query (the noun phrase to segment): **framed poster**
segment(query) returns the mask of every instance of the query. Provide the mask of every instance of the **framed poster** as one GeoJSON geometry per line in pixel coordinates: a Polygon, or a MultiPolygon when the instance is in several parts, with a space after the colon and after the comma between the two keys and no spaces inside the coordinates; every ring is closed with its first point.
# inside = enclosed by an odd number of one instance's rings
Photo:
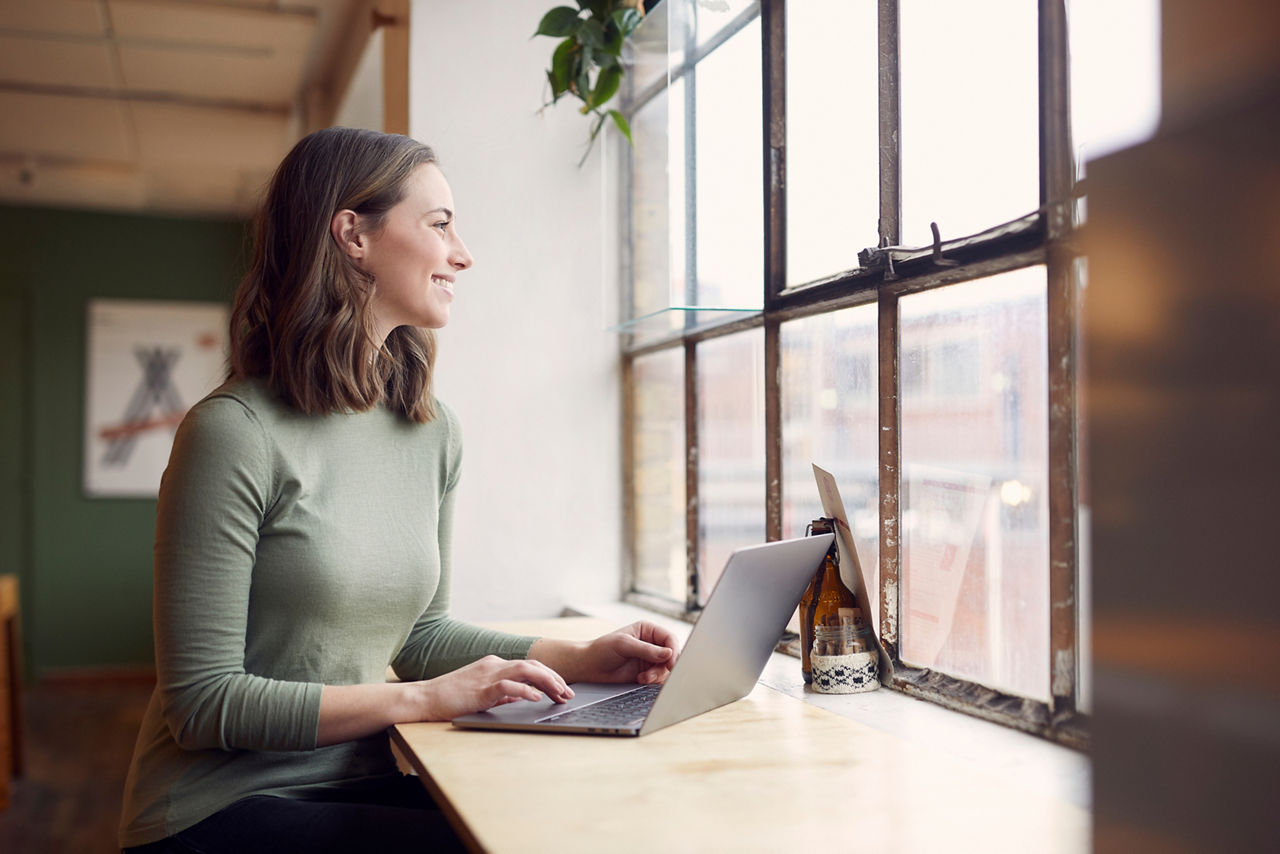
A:
{"type": "Polygon", "coordinates": [[[188,409],[226,378],[228,308],[222,303],[207,303],[96,299],[88,303],[85,426],[83,460],[83,489],[88,497],[155,497],[170,453],[174,432],[188,409]]]}

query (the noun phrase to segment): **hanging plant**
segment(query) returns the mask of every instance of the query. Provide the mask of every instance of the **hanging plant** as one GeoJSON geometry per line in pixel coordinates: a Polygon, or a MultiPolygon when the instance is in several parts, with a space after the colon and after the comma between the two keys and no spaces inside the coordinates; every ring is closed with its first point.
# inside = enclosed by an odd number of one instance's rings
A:
{"type": "Polygon", "coordinates": [[[546,71],[552,98],[544,107],[553,105],[566,95],[572,95],[582,102],[579,112],[593,117],[587,149],[578,165],[584,162],[606,120],[610,118],[629,144],[633,144],[629,124],[620,111],[604,107],[618,91],[624,73],[621,58],[624,42],[641,22],[644,14],[644,0],[578,0],[577,7],[557,6],[544,14],[535,34],[562,39],[553,51],[550,70],[546,71]]]}

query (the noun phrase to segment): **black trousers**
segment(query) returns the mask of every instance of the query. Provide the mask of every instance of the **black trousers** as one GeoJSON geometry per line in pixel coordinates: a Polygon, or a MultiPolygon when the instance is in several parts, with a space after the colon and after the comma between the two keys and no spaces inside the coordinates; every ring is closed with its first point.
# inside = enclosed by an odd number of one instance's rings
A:
{"type": "Polygon", "coordinates": [[[351,854],[355,852],[462,852],[466,850],[442,813],[416,777],[400,775],[306,799],[254,795],[234,803],[193,826],[159,842],[124,850],[129,854],[242,854],[300,852],[319,854],[351,854]]]}

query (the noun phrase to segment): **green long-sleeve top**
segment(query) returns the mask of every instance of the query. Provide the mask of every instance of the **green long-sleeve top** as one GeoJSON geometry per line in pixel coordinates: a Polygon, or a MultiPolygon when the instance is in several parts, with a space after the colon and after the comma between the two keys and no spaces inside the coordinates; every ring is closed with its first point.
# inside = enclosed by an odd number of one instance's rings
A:
{"type": "Polygon", "coordinates": [[[157,683],[142,725],[125,788],[120,840],[123,847],[149,843],[176,833],[244,797],[258,793],[302,797],[320,788],[395,771],[386,734],[317,749],[321,686],[382,682],[389,663],[404,680],[430,678],[492,653],[509,658],[524,658],[534,639],[479,629],[449,617],[450,523],[462,449],[456,418],[443,404],[433,422],[418,425],[383,408],[320,417],[303,415],[280,402],[258,381],[233,381],[193,407],[178,430],[159,494],[155,548],[154,613],[157,683]]]}

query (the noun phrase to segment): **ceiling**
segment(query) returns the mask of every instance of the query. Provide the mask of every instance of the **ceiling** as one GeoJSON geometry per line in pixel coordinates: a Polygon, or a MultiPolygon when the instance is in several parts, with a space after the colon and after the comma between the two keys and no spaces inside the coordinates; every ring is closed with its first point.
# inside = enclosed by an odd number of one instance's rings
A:
{"type": "Polygon", "coordinates": [[[0,203],[195,215],[245,215],[250,211],[264,182],[294,140],[317,122],[326,124],[346,82],[352,50],[358,55],[368,34],[372,4],[363,0],[0,0],[0,203]]]}

